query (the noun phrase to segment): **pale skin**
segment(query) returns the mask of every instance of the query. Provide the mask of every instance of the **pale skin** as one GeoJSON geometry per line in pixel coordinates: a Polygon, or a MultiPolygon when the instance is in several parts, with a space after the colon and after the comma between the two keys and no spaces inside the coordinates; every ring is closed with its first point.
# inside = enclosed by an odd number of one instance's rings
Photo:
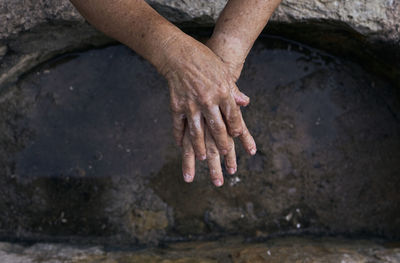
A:
{"type": "Polygon", "coordinates": [[[230,0],[219,17],[211,39],[205,45],[187,35],[163,18],[143,0],[70,0],[88,21],[104,33],[127,45],[154,65],[158,72],[167,79],[170,93],[174,136],[178,145],[182,146],[183,159],[182,166],[183,177],[186,182],[192,182],[195,175],[195,159],[203,160],[207,159],[212,182],[217,186],[223,186],[223,178],[220,161],[220,155],[225,156],[225,165],[229,174],[234,174],[237,169],[233,137],[239,137],[245,150],[253,156],[256,152],[256,145],[244,122],[239,106],[246,106],[249,102],[249,98],[239,91],[235,83],[239,77],[244,62],[252,46],[281,0],[230,0]]]}

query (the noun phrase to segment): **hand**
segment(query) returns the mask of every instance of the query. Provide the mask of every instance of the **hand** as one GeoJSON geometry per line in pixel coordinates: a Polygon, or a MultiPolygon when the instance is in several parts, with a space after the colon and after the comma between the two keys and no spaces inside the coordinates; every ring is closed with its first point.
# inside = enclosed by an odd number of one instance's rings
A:
{"type": "MultiPolygon", "coordinates": [[[[207,150],[207,161],[210,173],[211,179],[215,186],[219,187],[223,185],[224,181],[221,167],[220,156],[218,149],[208,127],[209,126],[205,126],[205,142],[207,150]]],[[[186,129],[183,140],[182,159],[182,169],[185,182],[189,183],[194,180],[195,172],[195,156],[192,144],[191,145],[188,129],[186,129]]],[[[225,155],[225,165],[228,173],[233,174],[235,173],[237,169],[235,149],[232,137],[229,137],[229,143],[231,147],[230,151],[225,155]]]]}
{"type": "MultiPolygon", "coordinates": [[[[218,149],[212,136],[207,126],[205,126],[205,141],[207,157],[207,161],[210,173],[210,177],[215,186],[219,187],[223,185],[224,180],[221,167],[220,156],[218,149]]],[[[185,129],[183,140],[182,153],[182,169],[183,175],[185,182],[190,183],[194,180],[195,172],[195,155],[193,147],[191,143],[189,134],[188,129],[185,129]]],[[[225,167],[229,174],[234,174],[237,170],[236,156],[234,142],[231,136],[228,139],[231,145],[231,149],[224,157],[225,167]]],[[[242,141],[243,144],[254,144],[254,141],[248,130],[246,126],[244,125],[245,130],[240,138],[248,141],[242,141]]]]}
{"type": "MultiPolygon", "coordinates": [[[[185,118],[187,121],[188,131],[195,155],[198,159],[202,160],[206,159],[206,154],[204,126],[208,126],[211,134],[215,141],[217,148],[222,155],[226,155],[232,150],[233,144],[230,143],[229,134],[234,137],[242,135],[244,130],[243,125],[244,122],[239,108],[236,104],[235,97],[238,90],[230,73],[221,59],[216,56],[211,50],[199,42],[188,36],[174,40],[170,46],[170,57],[160,71],[166,78],[169,84],[171,99],[171,105],[175,139],[179,145],[182,145],[185,125],[185,118]],[[206,125],[202,122],[204,118],[206,125]]],[[[248,152],[256,152],[255,143],[247,148],[248,152]]]]}
{"type": "MultiPolygon", "coordinates": [[[[207,126],[205,126],[205,142],[207,157],[207,161],[210,173],[210,177],[215,186],[219,187],[223,185],[224,181],[221,166],[220,156],[214,140],[210,134],[207,126]]],[[[191,144],[188,131],[186,128],[184,135],[182,153],[182,170],[185,182],[190,183],[194,180],[195,172],[195,156],[192,144],[191,144]]],[[[229,143],[232,144],[231,150],[224,156],[224,160],[226,169],[229,174],[234,174],[237,170],[236,156],[233,138],[229,137],[229,143]]],[[[244,122],[243,123],[244,131],[240,138],[246,149],[252,149],[252,147],[245,147],[248,146],[255,146],[254,140],[250,134],[244,122]]],[[[224,61],[226,66],[236,81],[239,77],[244,64],[239,62],[236,66],[228,61],[224,61]]],[[[249,102],[249,98],[238,90],[237,86],[235,86],[234,97],[237,105],[243,106],[247,106],[249,102]]],[[[214,46],[217,51],[220,47],[214,46]]],[[[250,152],[249,152],[251,154],[255,154],[250,152]]]]}

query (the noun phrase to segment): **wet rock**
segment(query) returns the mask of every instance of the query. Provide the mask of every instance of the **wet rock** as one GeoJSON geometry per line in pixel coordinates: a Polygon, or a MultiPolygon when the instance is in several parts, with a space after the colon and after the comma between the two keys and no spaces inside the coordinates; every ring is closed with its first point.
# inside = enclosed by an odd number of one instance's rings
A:
{"type": "Polygon", "coordinates": [[[225,185],[221,188],[212,187],[205,163],[197,163],[197,173],[194,183],[188,185],[182,180],[179,150],[173,144],[166,83],[148,63],[124,46],[115,46],[62,56],[43,65],[24,77],[15,87],[4,94],[0,101],[0,211],[0,234],[3,238],[83,241],[117,244],[155,243],[162,241],[240,233],[252,237],[267,237],[284,234],[335,234],[379,236],[389,238],[400,238],[400,181],[398,176],[400,153],[399,97],[396,88],[385,80],[365,72],[357,65],[292,41],[288,42],[271,37],[257,42],[246,63],[239,87],[252,98],[251,105],[244,109],[244,117],[258,145],[258,155],[250,158],[238,144],[238,173],[233,176],[225,175],[225,185]]]}
{"type": "Polygon", "coordinates": [[[40,261],[42,263],[58,262],[63,263],[132,262],[158,262],[183,263],[196,262],[200,263],[223,262],[259,262],[278,263],[309,262],[313,263],[322,262],[330,263],[343,262],[351,263],[374,262],[398,262],[400,258],[400,249],[396,247],[385,246],[382,243],[362,240],[327,239],[294,238],[274,239],[264,243],[245,243],[241,238],[208,242],[186,242],[175,244],[171,244],[165,248],[146,249],[133,251],[127,250],[106,249],[102,247],[77,247],[65,244],[42,244],[24,245],[5,243],[0,243],[0,256],[5,262],[20,263],[32,263],[40,261]]]}

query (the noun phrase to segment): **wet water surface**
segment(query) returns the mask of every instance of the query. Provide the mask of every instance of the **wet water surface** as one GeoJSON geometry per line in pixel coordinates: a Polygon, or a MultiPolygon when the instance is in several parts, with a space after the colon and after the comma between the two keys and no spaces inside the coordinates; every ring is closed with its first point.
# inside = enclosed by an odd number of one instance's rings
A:
{"type": "Polygon", "coordinates": [[[155,242],[166,239],[191,238],[195,236],[238,233],[264,238],[277,233],[349,234],[400,238],[400,117],[398,92],[388,82],[363,71],[359,66],[295,42],[270,37],[258,41],[250,54],[238,84],[239,88],[251,97],[251,105],[244,110],[245,119],[258,145],[258,154],[251,158],[238,146],[238,173],[233,176],[226,175],[226,185],[218,190],[211,185],[205,165],[198,163],[196,180],[189,186],[181,179],[179,150],[173,144],[167,84],[148,63],[123,46],[114,46],[66,55],[51,61],[28,74],[19,82],[18,86],[0,99],[0,210],[0,235],[31,239],[53,239],[69,237],[88,237],[125,242],[155,242]]]}

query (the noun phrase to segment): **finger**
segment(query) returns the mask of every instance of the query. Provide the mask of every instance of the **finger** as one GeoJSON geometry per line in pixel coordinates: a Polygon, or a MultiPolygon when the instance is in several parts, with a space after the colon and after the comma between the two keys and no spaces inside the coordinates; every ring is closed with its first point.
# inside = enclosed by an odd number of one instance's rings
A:
{"type": "Polygon", "coordinates": [[[206,158],[205,142],[204,137],[204,127],[201,112],[196,110],[190,110],[193,112],[187,116],[188,125],[190,137],[196,156],[199,160],[205,160],[206,158]]]}
{"type": "Polygon", "coordinates": [[[215,143],[222,155],[226,155],[230,149],[230,146],[228,142],[228,138],[229,136],[227,132],[226,127],[219,108],[218,106],[212,106],[214,107],[206,108],[204,111],[204,115],[207,122],[207,125],[211,134],[215,141],[215,143]]]}
{"type": "Polygon", "coordinates": [[[180,102],[176,95],[174,91],[174,89],[170,88],[170,107],[172,112],[173,130],[173,135],[176,142],[178,146],[182,146],[182,141],[184,133],[185,123],[185,117],[184,112],[181,107],[180,102]]]}
{"type": "Polygon", "coordinates": [[[237,170],[237,166],[235,149],[234,140],[230,137],[229,139],[232,146],[231,150],[229,151],[227,155],[224,156],[225,166],[229,174],[233,175],[237,170]]]}
{"type": "Polygon", "coordinates": [[[229,96],[228,99],[222,101],[220,105],[221,110],[225,118],[227,129],[228,127],[229,133],[232,137],[236,137],[240,136],[243,132],[242,121],[241,122],[240,111],[240,107],[236,105],[236,103],[232,96],[229,96]]]}
{"type": "Polygon", "coordinates": [[[182,156],[182,171],[185,182],[189,183],[193,181],[195,174],[195,155],[189,135],[188,129],[186,129],[184,135],[183,139],[182,156]]]}
{"type": "Polygon", "coordinates": [[[250,98],[243,93],[238,89],[237,85],[235,85],[234,89],[232,91],[233,96],[237,105],[242,106],[247,106],[250,102],[250,98]]]}
{"type": "Polygon", "coordinates": [[[206,127],[206,141],[207,157],[207,161],[210,173],[210,177],[214,185],[218,187],[222,186],[224,181],[221,166],[220,157],[218,149],[208,127],[206,127]]]}
{"type": "Polygon", "coordinates": [[[172,113],[173,125],[173,134],[175,141],[176,142],[178,146],[182,146],[182,140],[184,135],[184,131],[185,125],[184,127],[185,121],[185,115],[183,114],[176,113],[172,113]]]}
{"type": "Polygon", "coordinates": [[[255,143],[254,139],[250,133],[245,123],[241,114],[240,112],[243,129],[243,132],[239,137],[243,146],[247,152],[251,155],[255,155],[257,151],[256,143],[255,143]]]}

